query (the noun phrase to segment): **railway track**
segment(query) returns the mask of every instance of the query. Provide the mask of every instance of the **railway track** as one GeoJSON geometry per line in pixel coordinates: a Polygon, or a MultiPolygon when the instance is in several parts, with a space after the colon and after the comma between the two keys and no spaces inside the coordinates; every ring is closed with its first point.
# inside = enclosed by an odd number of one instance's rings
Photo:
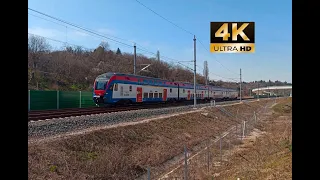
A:
{"type": "MultiPolygon", "coordinates": [[[[30,121],[45,120],[56,118],[61,118],[75,116],[87,115],[105,113],[136,110],[143,109],[157,108],[170,107],[178,106],[189,105],[193,104],[193,102],[179,102],[175,103],[171,103],[169,104],[159,103],[152,104],[136,105],[123,106],[113,107],[107,107],[103,108],[99,107],[85,108],[72,108],[68,109],[52,110],[48,110],[30,111],[28,114],[28,122],[30,121]]],[[[198,104],[202,104],[206,102],[197,102],[198,104]]],[[[251,98],[247,98],[246,100],[249,99],[253,99],[251,98]]]]}

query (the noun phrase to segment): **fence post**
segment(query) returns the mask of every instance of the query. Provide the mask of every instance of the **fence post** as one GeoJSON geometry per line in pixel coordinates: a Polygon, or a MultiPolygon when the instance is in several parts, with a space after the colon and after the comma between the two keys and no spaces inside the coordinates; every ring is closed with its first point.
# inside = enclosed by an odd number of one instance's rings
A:
{"type": "Polygon", "coordinates": [[[245,129],[246,121],[243,121],[243,127],[242,131],[243,129],[241,141],[245,136],[245,129]]]}
{"type": "Polygon", "coordinates": [[[59,91],[57,91],[57,109],[59,109],[59,91]]]}
{"type": "Polygon", "coordinates": [[[30,97],[30,90],[28,90],[28,110],[29,112],[31,108],[30,103],[31,100],[30,99],[31,95],[30,97]]]}
{"type": "Polygon", "coordinates": [[[147,177],[148,175],[147,179],[150,180],[150,167],[148,167],[148,168],[147,177]]]}
{"type": "Polygon", "coordinates": [[[209,145],[210,147],[210,141],[208,141],[207,150],[208,150],[207,153],[207,159],[208,173],[210,170],[210,150],[209,145]]]}
{"type": "Polygon", "coordinates": [[[235,129],[235,133],[234,133],[236,137],[238,136],[237,132],[238,126],[237,128],[238,124],[236,124],[235,129]]]}
{"type": "Polygon", "coordinates": [[[254,116],[255,124],[257,120],[256,113],[254,110],[254,116]]]}
{"type": "Polygon", "coordinates": [[[222,162],[222,135],[220,135],[220,162],[222,162]]]}
{"type": "Polygon", "coordinates": [[[228,142],[228,147],[229,153],[229,157],[231,157],[231,149],[230,145],[231,143],[231,139],[230,138],[233,138],[231,137],[230,137],[228,142]]]}
{"type": "Polygon", "coordinates": [[[185,144],[184,146],[184,150],[185,158],[185,162],[184,175],[184,180],[187,180],[187,172],[188,174],[187,165],[187,150],[185,144]]]}
{"type": "Polygon", "coordinates": [[[80,93],[80,99],[79,106],[81,109],[82,104],[81,106],[81,91],[79,91],[80,93]]]}

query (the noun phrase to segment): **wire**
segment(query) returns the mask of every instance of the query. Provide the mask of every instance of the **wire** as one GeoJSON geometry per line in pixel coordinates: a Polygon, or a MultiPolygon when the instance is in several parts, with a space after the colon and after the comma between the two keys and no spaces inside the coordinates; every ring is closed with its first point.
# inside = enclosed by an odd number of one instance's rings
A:
{"type": "MultiPolygon", "coordinates": [[[[64,23],[82,30],[96,35],[113,41],[126,46],[132,47],[132,45],[129,45],[125,43],[118,41],[97,33],[92,30],[85,28],[82,27],[78,25],[73,24],[55,17],[49,15],[30,8],[27,8],[32,11],[40,14],[45,16],[56,20],[60,22],[64,23]]],[[[194,34],[184,29],[170,21],[154,11],[143,4],[140,1],[136,0],[139,3],[167,21],[179,28],[183,30],[192,35],[194,34]]],[[[180,63],[179,63],[178,60],[164,56],[159,56],[163,59],[167,59],[172,60],[169,62],[176,63],[177,63],[185,67],[188,69],[193,70],[191,68],[180,63]],[[177,62],[173,62],[176,61],[177,61],[177,62]]],[[[75,46],[82,47],[86,49],[89,49],[82,46],[71,44],[67,42],[59,41],[61,40],[56,40],[51,38],[40,36],[47,39],[58,42],[63,43],[69,44],[75,46]]],[[[141,48],[137,47],[135,48],[153,55],[156,55],[156,53],[154,53],[144,48],[141,48]]],[[[42,19],[64,26],[64,25],[61,24],[44,18],[28,13],[29,14],[42,19]]],[[[226,78],[222,76],[215,74],[217,76],[227,79],[234,79],[232,78],[226,78]]],[[[29,33],[28,34],[34,35],[36,34],[29,33]]],[[[203,45],[201,41],[199,39],[199,42],[203,45]]],[[[125,40],[125,39],[114,37],[120,39],[125,40]]],[[[218,61],[222,66],[224,65],[222,64],[218,61]]],[[[40,35],[35,35],[38,36],[40,35]]]]}
{"type": "MultiPolygon", "coordinates": [[[[32,9],[31,8],[27,8],[30,9],[30,10],[43,15],[50,18],[57,20],[57,21],[62,22],[71,26],[78,28],[76,29],[74,28],[70,28],[80,32],[86,31],[87,32],[89,32],[105,38],[110,39],[110,38],[103,36],[99,34],[94,31],[87,28],[83,28],[77,25],[75,25],[72,23],[70,23],[60,19],[46,14],[32,9]],[[82,31],[77,30],[79,29],[80,29],[84,30],[82,31]]],[[[146,52],[153,55],[155,55],[157,54],[150,51],[145,48],[140,44],[127,40],[117,37],[113,36],[112,37],[127,41],[134,43],[137,45],[141,46],[135,48],[138,49],[142,51],[146,52]]],[[[47,19],[39,16],[34,15],[30,13],[27,14],[29,14],[36,17],[41,18],[41,19],[49,21],[62,26],[66,26],[61,24],[47,19]]],[[[161,58],[165,58],[173,60],[175,59],[164,56],[160,56],[161,58]]],[[[131,46],[127,44],[124,45],[128,46],[133,47],[131,46]]],[[[97,37],[90,34],[88,35],[90,35],[94,37],[97,37]]],[[[122,41],[121,43],[123,44],[122,41]]],[[[179,60],[174,60],[177,61],[179,60]]],[[[89,33],[85,33],[87,34],[89,33]]],[[[110,34],[109,36],[111,36],[110,34]]]]}
{"type": "MultiPolygon", "coordinates": [[[[236,78],[232,78],[224,77],[220,75],[213,73],[209,72],[209,74],[213,74],[214,75],[225,79],[229,79],[233,81],[237,82],[236,78]]],[[[202,69],[203,71],[204,69],[204,68],[198,65],[195,65],[198,67],[202,69]]]]}
{"type": "MultiPolygon", "coordinates": [[[[80,47],[86,50],[92,51],[94,49],[87,48],[83,46],[69,43],[59,40],[46,37],[38,35],[31,33],[28,32],[28,34],[33,35],[31,36],[36,36],[46,39],[57,42],[64,44],[66,44],[71,45],[76,47],[80,47]]],[[[89,54],[89,56],[93,59],[97,61],[97,59],[93,57],[89,54]]],[[[130,61],[131,61],[133,60],[125,57],[122,57],[130,61]]],[[[67,48],[67,45],[66,46],[67,48]]]]}
{"type": "Polygon", "coordinates": [[[127,44],[120,41],[115,40],[111,38],[105,36],[97,33],[93,31],[82,27],[71,23],[65,21],[55,17],[49,15],[38,11],[30,8],[27,8],[32,11],[40,14],[45,16],[56,20],[64,23],[77,28],[82,30],[96,35],[113,41],[126,46],[133,47],[132,45],[127,44]]]}
{"type": "MultiPolygon", "coordinates": [[[[134,1],[136,1],[143,6],[149,10],[163,19],[177,27],[182,30],[188,33],[189,34],[194,35],[194,33],[192,33],[189,31],[181,27],[169,20],[153,10],[142,3],[140,1],[136,0],[134,1]]],[[[233,73],[235,73],[229,69],[222,64],[221,62],[216,59],[215,59],[218,63],[222,65],[224,68],[233,73]]],[[[200,40],[198,38],[198,40],[202,46],[204,46],[200,40]]],[[[209,52],[209,50],[205,48],[208,52],[209,52]]],[[[236,72],[235,74],[237,74],[236,72]]]]}
{"type": "MultiPolygon", "coordinates": [[[[105,35],[118,39],[132,43],[138,45],[142,48],[146,50],[148,50],[140,44],[126,39],[121,38],[107,34],[98,32],[103,35],[105,35]]],[[[67,26],[56,22],[42,17],[29,13],[28,14],[41,19],[57,24],[62,26],[67,27],[67,26]]],[[[94,37],[98,37],[96,36],[94,36],[91,34],[86,33],[83,31],[79,31],[78,29],[72,28],[70,28],[79,32],[85,33],[85,34],[90,35],[94,37]]],[[[87,28],[84,28],[93,32],[99,33],[96,31],[92,30],[87,28]]],[[[54,16],[48,16],[50,15],[46,16],[51,18],[54,16]]],[[[38,11],[32,10],[33,11],[37,12],[38,14],[38,11]]],[[[54,19],[59,19],[55,17],[54,19]]],[[[45,14],[44,12],[43,14],[45,14]]]]}
{"type": "MultiPolygon", "coordinates": [[[[219,61],[216,59],[214,60],[216,61],[227,70],[230,71],[230,72],[238,75],[239,74],[232,71],[226,67],[219,61]]],[[[208,51],[206,52],[210,52],[203,44],[199,39],[198,40],[203,47],[208,51]]],[[[214,57],[216,58],[215,55],[214,57]]]]}
{"type": "Polygon", "coordinates": [[[179,26],[166,18],[162,16],[153,10],[142,3],[140,1],[136,0],[137,2],[149,10],[163,19],[177,27],[186,32],[189,34],[194,35],[194,34],[187,30],[179,26]]]}

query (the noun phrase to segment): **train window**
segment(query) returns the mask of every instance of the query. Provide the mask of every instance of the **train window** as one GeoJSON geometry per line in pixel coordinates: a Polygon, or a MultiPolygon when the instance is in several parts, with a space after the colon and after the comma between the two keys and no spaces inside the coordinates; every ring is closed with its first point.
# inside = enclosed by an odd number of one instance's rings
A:
{"type": "Polygon", "coordinates": [[[172,93],[172,89],[170,87],[170,93],[172,93]]]}
{"type": "Polygon", "coordinates": [[[148,93],[144,93],[144,98],[148,98],[148,93]]]}
{"type": "Polygon", "coordinates": [[[132,86],[130,85],[129,87],[129,91],[132,91],[132,86]]]}
{"type": "Polygon", "coordinates": [[[154,98],[158,98],[158,93],[154,93],[154,98]]]}
{"type": "Polygon", "coordinates": [[[114,84],[114,91],[118,91],[118,84],[114,84]]]}
{"type": "Polygon", "coordinates": [[[149,93],[149,98],[153,98],[153,93],[149,93]]]}
{"type": "Polygon", "coordinates": [[[183,93],[185,93],[185,89],[183,89],[183,93]]]}
{"type": "Polygon", "coordinates": [[[159,93],[159,98],[162,98],[162,93],[159,93]]]}
{"type": "Polygon", "coordinates": [[[111,87],[108,89],[113,90],[113,86],[109,86],[111,87]]]}

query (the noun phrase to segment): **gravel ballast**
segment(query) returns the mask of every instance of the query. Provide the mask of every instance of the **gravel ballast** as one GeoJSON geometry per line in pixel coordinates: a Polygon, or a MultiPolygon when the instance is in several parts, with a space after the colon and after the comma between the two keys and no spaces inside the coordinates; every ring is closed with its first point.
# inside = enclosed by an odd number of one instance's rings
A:
{"type": "MultiPolygon", "coordinates": [[[[193,105],[188,106],[172,107],[167,108],[155,109],[144,109],[138,110],[109,113],[89,115],[61,118],[57,118],[49,120],[37,121],[32,122],[28,122],[28,137],[31,138],[44,137],[57,135],[74,131],[81,130],[93,127],[109,125],[113,125],[118,123],[139,121],[139,120],[156,116],[163,115],[185,112],[193,110],[193,105]]],[[[231,104],[239,102],[237,101],[228,101],[224,102],[217,102],[216,105],[231,104]]],[[[206,104],[201,104],[197,105],[197,108],[205,107],[210,106],[210,102],[206,104]]]]}

